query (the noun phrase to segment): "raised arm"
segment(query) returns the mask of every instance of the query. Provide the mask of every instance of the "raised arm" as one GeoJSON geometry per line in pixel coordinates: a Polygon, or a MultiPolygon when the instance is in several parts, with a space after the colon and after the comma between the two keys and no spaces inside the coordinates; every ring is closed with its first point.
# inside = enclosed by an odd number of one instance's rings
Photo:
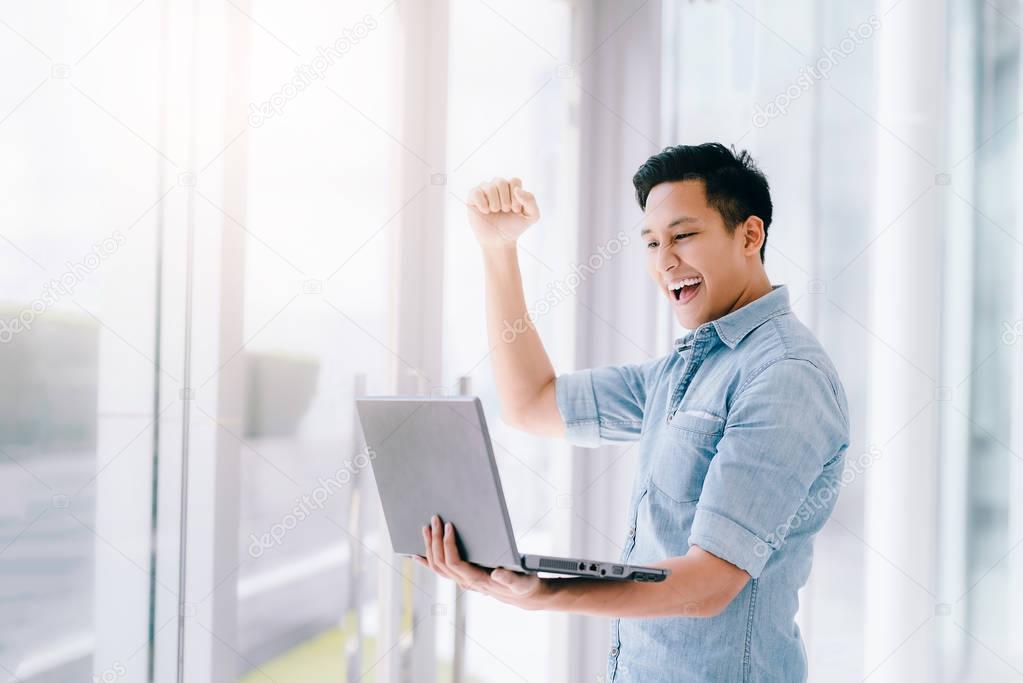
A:
{"type": "Polygon", "coordinates": [[[555,372],[538,334],[528,317],[517,253],[517,240],[540,216],[535,196],[522,189],[519,178],[496,178],[472,188],[467,201],[469,223],[481,248],[485,272],[485,290],[487,327],[491,356],[503,419],[512,426],[539,435],[561,437],[565,435],[565,427],[555,399],[555,372]]]}

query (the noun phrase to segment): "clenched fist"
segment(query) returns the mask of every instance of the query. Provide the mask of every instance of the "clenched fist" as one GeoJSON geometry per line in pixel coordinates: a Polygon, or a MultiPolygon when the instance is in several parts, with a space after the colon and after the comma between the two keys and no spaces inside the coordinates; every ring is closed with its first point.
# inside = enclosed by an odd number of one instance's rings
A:
{"type": "Polygon", "coordinates": [[[479,184],[470,191],[467,204],[469,222],[477,239],[482,247],[514,246],[519,236],[531,225],[539,219],[540,213],[534,195],[522,189],[522,181],[518,178],[507,179],[496,177],[492,181],[479,184]]]}

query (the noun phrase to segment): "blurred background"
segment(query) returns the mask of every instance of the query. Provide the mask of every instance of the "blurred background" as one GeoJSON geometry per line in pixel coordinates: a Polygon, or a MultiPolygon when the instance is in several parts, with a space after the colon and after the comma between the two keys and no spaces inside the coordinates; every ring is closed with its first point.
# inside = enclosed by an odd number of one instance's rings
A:
{"type": "Polygon", "coordinates": [[[615,557],[621,549],[632,462],[629,446],[585,451],[515,432],[500,422],[485,333],[481,261],[465,219],[468,188],[497,176],[519,176],[539,200],[543,218],[520,242],[528,306],[558,371],[656,358],[683,332],[645,274],[638,234],[640,215],[629,181],[640,164],[667,145],[718,141],[751,151],[771,182],[775,209],[765,260],[771,282],[788,284],[794,309],[832,355],[849,395],[854,436],[838,508],[820,537],[799,614],[813,681],[1018,681],[1023,677],[1023,257],[1021,146],[1023,10],[1017,0],[628,0],[219,1],[113,0],[0,5],[0,182],[0,612],[0,680],[28,683],[79,681],[407,682],[602,681],[608,644],[607,620],[520,611],[477,595],[462,596],[391,551],[354,412],[353,397],[365,393],[478,394],[486,410],[519,547],[530,552],[615,557]]]}

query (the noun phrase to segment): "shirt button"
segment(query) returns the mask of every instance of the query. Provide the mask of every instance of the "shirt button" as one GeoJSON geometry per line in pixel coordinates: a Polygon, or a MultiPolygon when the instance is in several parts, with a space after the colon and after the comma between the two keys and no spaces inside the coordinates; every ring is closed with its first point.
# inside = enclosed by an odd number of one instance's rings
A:
{"type": "Polygon", "coordinates": [[[628,536],[631,538],[635,536],[636,532],[636,528],[635,527],[631,527],[628,531],[628,536]]]}
{"type": "Polygon", "coordinates": [[[619,653],[619,649],[616,647],[612,647],[609,653],[611,657],[616,657],[619,653]]]}

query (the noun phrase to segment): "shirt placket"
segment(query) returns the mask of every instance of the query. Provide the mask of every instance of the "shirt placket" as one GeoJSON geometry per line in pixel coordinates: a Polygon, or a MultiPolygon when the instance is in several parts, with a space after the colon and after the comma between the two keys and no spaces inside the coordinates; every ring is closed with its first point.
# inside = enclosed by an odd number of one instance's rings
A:
{"type": "MultiPolygon", "coordinates": [[[[708,328],[703,328],[696,331],[691,339],[678,349],[680,353],[690,352],[681,377],[674,391],[669,395],[668,416],[669,421],[688,385],[699,366],[708,347],[706,340],[710,332],[708,328]]],[[[607,669],[609,683],[613,683],[616,679],[618,661],[621,653],[620,626],[620,618],[612,618],[611,623],[611,647],[608,652],[607,669]]],[[[639,505],[649,492],[645,489],[638,494],[630,511],[630,524],[627,541],[623,550],[621,561],[627,564],[635,546],[636,540],[638,511],[639,505]]]]}
{"type": "MultiPolygon", "coordinates": [[[[638,507],[643,498],[648,493],[645,489],[636,495],[635,502],[631,507],[630,516],[630,525],[627,535],[627,539],[621,555],[621,563],[627,564],[636,543],[636,526],[638,515],[638,507]]],[[[609,683],[615,680],[618,658],[620,654],[620,618],[613,618],[611,622],[611,647],[608,654],[608,679],[609,683]]]]}
{"type": "Polygon", "coordinates": [[[682,374],[674,390],[669,394],[666,412],[666,422],[670,422],[678,408],[691,380],[697,371],[709,347],[708,337],[710,332],[709,328],[703,328],[696,331],[692,339],[680,348],[679,352],[684,354],[688,350],[689,356],[685,363],[682,374]]]}

